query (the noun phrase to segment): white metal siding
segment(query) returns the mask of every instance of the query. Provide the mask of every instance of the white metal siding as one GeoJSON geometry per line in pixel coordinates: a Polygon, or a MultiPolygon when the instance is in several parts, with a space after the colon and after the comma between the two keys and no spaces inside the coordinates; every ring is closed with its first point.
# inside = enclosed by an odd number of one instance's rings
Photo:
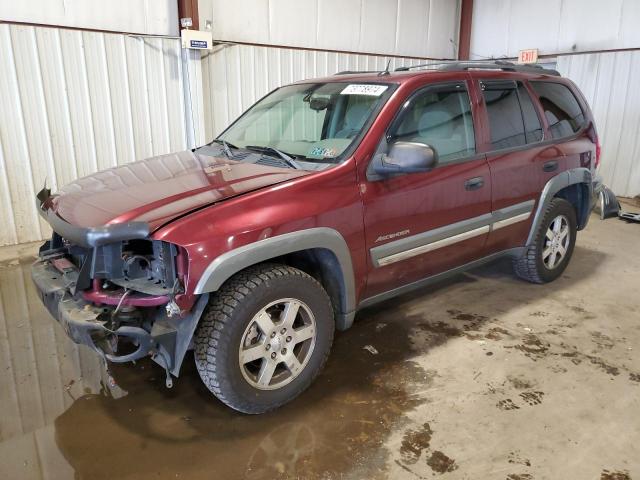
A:
{"type": "Polygon", "coordinates": [[[34,195],[46,182],[54,190],[77,178],[99,170],[153,155],[186,149],[188,136],[185,130],[185,98],[183,92],[183,73],[179,40],[132,36],[63,29],[0,24],[0,173],[0,246],[37,240],[49,235],[48,227],[38,217],[34,203],[34,195]]]}
{"type": "Polygon", "coordinates": [[[535,2],[519,0],[474,0],[471,45],[472,58],[501,57],[516,57],[520,49],[538,48],[541,54],[549,54],[640,47],[640,29],[637,28],[640,17],[640,2],[636,0],[539,0],[535,2]]]}
{"type": "Polygon", "coordinates": [[[337,72],[347,70],[383,70],[390,59],[390,69],[405,65],[414,65],[427,62],[421,59],[409,58],[389,58],[377,56],[351,54],[243,45],[226,45],[204,55],[202,59],[202,76],[204,100],[204,114],[205,136],[209,141],[237,118],[241,113],[263,96],[278,86],[305,79],[332,75],[337,72]]]}
{"type": "Polygon", "coordinates": [[[558,57],[557,67],[560,72],[574,81],[585,95],[594,115],[602,148],[600,172],[605,182],[618,195],[632,197],[640,194],[640,91],[637,87],[640,83],[640,51],[627,52],[606,53],[558,57]]]}
{"type": "Polygon", "coordinates": [[[0,3],[0,19],[7,21],[46,25],[65,26],[69,27],[157,35],[178,35],[178,9],[176,0],[30,0],[5,0],[0,3]]]}
{"type": "Polygon", "coordinates": [[[224,0],[199,0],[200,29],[205,29],[207,20],[212,22],[214,38],[218,40],[330,50],[436,58],[455,58],[456,52],[460,0],[224,0]]]}

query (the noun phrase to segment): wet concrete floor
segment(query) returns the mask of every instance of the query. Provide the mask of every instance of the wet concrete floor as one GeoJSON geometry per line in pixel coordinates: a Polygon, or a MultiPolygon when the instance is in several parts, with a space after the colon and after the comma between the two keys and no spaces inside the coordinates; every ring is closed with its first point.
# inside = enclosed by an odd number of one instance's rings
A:
{"type": "Polygon", "coordinates": [[[353,329],[337,335],[328,365],[314,385],[294,402],[276,412],[260,416],[243,416],[221,405],[201,383],[189,356],[182,375],[171,390],[165,389],[163,372],[150,361],[113,369],[119,387],[107,389],[100,363],[90,351],[72,344],[39,303],[27,273],[33,256],[0,259],[0,479],[134,479],[138,478],[275,479],[586,479],[618,480],[640,477],[640,226],[613,220],[601,222],[594,217],[587,231],[580,234],[572,263],[559,281],[542,287],[515,280],[506,261],[458,277],[437,287],[407,295],[360,313],[353,329]]]}

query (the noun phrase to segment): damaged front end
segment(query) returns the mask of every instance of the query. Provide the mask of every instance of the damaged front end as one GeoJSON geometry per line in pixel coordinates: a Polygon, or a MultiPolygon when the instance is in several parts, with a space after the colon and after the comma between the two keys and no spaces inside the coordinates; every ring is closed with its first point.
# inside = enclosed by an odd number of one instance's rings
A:
{"type": "Polygon", "coordinates": [[[183,292],[187,261],[185,252],[173,244],[148,238],[149,230],[146,224],[139,222],[85,228],[73,226],[58,216],[52,209],[49,191],[43,190],[38,196],[39,211],[52,227],[54,231],[52,238],[41,247],[38,260],[32,266],[32,277],[44,304],[74,342],[89,346],[107,361],[118,363],[132,361],[149,356],[167,371],[167,387],[172,385],[171,375],[178,376],[183,359],[208,298],[203,294],[188,312],[181,310],[176,300],[183,292]]]}

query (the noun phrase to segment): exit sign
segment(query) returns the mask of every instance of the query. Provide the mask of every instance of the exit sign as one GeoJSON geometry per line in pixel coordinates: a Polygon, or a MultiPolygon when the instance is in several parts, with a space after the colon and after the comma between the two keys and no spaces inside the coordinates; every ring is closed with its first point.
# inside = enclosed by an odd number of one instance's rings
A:
{"type": "Polygon", "coordinates": [[[519,51],[518,60],[518,64],[525,64],[536,63],[538,59],[538,49],[528,49],[519,51]]]}

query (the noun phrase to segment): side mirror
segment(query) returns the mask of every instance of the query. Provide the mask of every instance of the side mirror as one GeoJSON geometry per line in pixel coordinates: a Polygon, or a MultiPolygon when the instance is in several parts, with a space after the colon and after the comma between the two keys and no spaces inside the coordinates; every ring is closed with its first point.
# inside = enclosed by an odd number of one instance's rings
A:
{"type": "Polygon", "coordinates": [[[379,175],[386,176],[395,174],[410,173],[418,173],[427,172],[435,168],[438,162],[437,152],[430,146],[422,143],[397,141],[391,145],[388,154],[382,155],[380,160],[375,165],[374,170],[379,175]]]}

